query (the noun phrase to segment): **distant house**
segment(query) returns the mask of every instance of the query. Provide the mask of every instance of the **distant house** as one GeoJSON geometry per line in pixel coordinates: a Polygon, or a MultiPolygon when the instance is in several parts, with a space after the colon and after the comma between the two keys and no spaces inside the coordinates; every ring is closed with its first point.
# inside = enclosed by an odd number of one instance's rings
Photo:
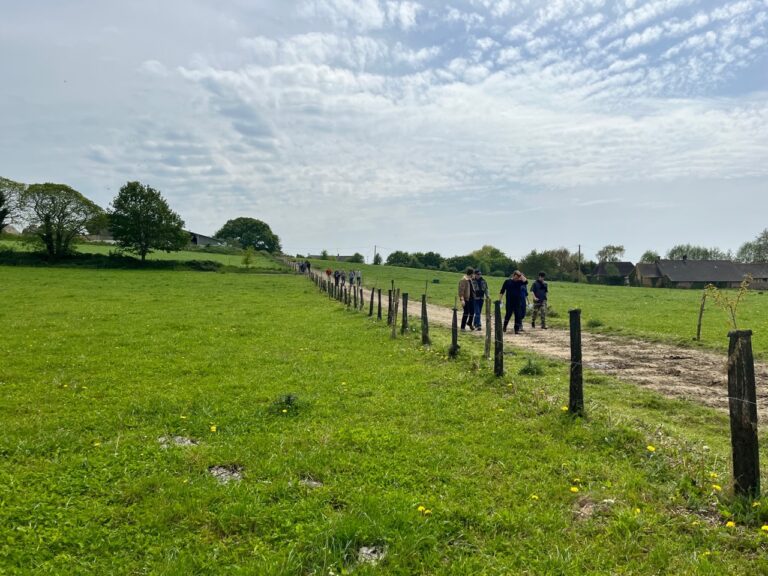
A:
{"type": "Polygon", "coordinates": [[[629,284],[631,276],[636,266],[631,262],[600,262],[593,271],[592,276],[593,281],[600,283],[625,284],[629,284]]]}
{"type": "Polygon", "coordinates": [[[190,244],[197,247],[222,246],[226,246],[226,242],[223,240],[188,231],[186,231],[190,236],[190,244]]]}
{"type": "Polygon", "coordinates": [[[748,274],[753,278],[753,287],[763,288],[768,286],[768,264],[747,264],[734,262],[726,260],[662,260],[652,263],[638,264],[633,277],[633,283],[643,286],[656,287],[702,288],[709,283],[722,288],[737,288],[748,274]]]}
{"type": "Polygon", "coordinates": [[[13,226],[9,224],[5,226],[0,231],[0,233],[4,234],[13,235],[21,235],[21,233],[18,229],[13,226]]]}

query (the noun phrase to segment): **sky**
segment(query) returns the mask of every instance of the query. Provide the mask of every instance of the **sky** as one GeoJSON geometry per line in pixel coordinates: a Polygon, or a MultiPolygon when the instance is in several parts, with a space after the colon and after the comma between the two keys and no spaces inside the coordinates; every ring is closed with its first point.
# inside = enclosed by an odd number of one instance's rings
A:
{"type": "Polygon", "coordinates": [[[159,189],[190,230],[211,236],[229,219],[245,215],[268,222],[288,253],[364,254],[434,250],[445,256],[464,254],[490,243],[517,259],[530,251],[564,247],[590,258],[605,244],[623,244],[631,261],[650,248],[662,254],[676,244],[689,243],[734,250],[768,227],[768,0],[546,0],[162,0],[0,0],[0,176],[23,182],[65,182],[106,208],[125,182],[137,180],[159,189]]]}

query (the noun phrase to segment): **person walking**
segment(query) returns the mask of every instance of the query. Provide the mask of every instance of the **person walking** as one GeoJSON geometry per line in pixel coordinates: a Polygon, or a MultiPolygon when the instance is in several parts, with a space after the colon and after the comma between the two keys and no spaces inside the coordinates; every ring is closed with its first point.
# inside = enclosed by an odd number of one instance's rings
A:
{"type": "Polygon", "coordinates": [[[532,292],[534,301],[533,308],[531,327],[535,329],[537,316],[540,315],[541,319],[541,329],[547,329],[546,322],[546,315],[548,296],[548,285],[545,280],[546,275],[545,272],[540,272],[537,279],[533,284],[531,292],[532,292]]]}
{"type": "Polygon", "coordinates": [[[527,279],[521,271],[515,270],[510,278],[506,279],[502,286],[499,297],[500,300],[506,293],[506,310],[503,325],[503,331],[506,332],[510,318],[514,315],[514,333],[518,334],[522,326],[521,308],[522,292],[522,286],[527,285],[527,279]]]}
{"type": "Polygon", "coordinates": [[[334,283],[337,288],[339,286],[340,278],[340,273],[338,270],[334,270],[333,275],[334,279],[334,283]]]}
{"type": "Polygon", "coordinates": [[[470,267],[466,269],[464,277],[459,281],[458,290],[458,295],[463,309],[461,324],[461,330],[465,332],[467,324],[470,326],[470,330],[474,330],[474,303],[472,281],[474,273],[474,269],[470,267]]]}
{"type": "Polygon", "coordinates": [[[524,320],[527,314],[528,306],[528,296],[529,294],[527,285],[523,284],[521,287],[520,316],[520,326],[519,330],[524,332],[524,320]]]}
{"type": "Polygon", "coordinates": [[[475,292],[474,297],[474,326],[476,330],[481,330],[482,326],[482,311],[486,295],[488,294],[488,286],[486,280],[482,277],[482,273],[479,269],[474,272],[474,288],[475,292]]]}
{"type": "Polygon", "coordinates": [[[355,286],[355,272],[354,270],[350,270],[348,276],[349,283],[350,287],[351,288],[355,286]]]}

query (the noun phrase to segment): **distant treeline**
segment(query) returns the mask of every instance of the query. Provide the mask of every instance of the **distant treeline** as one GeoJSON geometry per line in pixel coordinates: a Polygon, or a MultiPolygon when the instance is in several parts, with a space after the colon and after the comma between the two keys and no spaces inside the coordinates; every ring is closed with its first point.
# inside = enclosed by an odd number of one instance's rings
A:
{"type": "Polygon", "coordinates": [[[492,246],[487,245],[469,254],[445,258],[435,252],[410,252],[398,251],[390,253],[386,261],[386,265],[395,266],[461,272],[469,267],[478,268],[486,275],[503,277],[508,276],[517,268],[530,275],[545,272],[550,279],[577,281],[580,273],[582,278],[591,273],[595,266],[595,262],[582,260],[580,267],[578,253],[573,253],[565,248],[531,252],[520,260],[512,260],[501,250],[492,246]]]}

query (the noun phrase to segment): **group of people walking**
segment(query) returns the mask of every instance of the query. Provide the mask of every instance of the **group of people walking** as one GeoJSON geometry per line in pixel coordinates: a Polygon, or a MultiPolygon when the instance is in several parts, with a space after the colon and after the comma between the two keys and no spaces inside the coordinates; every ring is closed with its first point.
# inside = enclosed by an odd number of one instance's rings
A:
{"type": "Polygon", "coordinates": [[[348,284],[351,287],[357,285],[359,288],[362,284],[362,271],[349,270],[347,273],[343,270],[333,270],[329,267],[324,271],[329,280],[333,279],[334,284],[343,288],[348,284]]]}
{"type": "MultiPolygon", "coordinates": [[[[482,328],[482,310],[488,290],[488,285],[481,272],[470,267],[459,282],[458,289],[458,294],[462,307],[461,329],[478,330],[482,328]]],[[[506,333],[510,319],[514,316],[513,333],[517,334],[523,330],[523,322],[527,312],[528,304],[528,280],[521,271],[515,270],[509,278],[505,280],[501,288],[499,299],[506,301],[506,310],[502,327],[506,333]]],[[[546,276],[545,272],[540,272],[531,289],[533,300],[533,307],[531,327],[535,329],[537,318],[540,318],[541,329],[546,329],[546,314],[548,294],[548,286],[545,280],[546,276]]]]}

